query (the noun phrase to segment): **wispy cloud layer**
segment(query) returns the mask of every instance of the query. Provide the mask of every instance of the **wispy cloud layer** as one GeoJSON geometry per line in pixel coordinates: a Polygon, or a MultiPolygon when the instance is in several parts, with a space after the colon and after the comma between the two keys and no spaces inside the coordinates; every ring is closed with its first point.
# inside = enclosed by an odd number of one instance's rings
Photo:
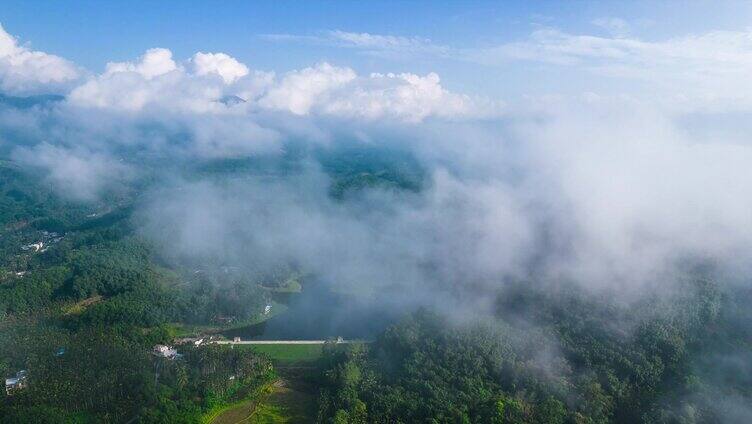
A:
{"type": "Polygon", "coordinates": [[[551,27],[536,28],[525,39],[483,46],[450,46],[434,43],[430,39],[337,31],[331,31],[312,36],[281,35],[267,36],[269,40],[324,44],[337,47],[356,49],[369,54],[397,57],[408,60],[421,56],[430,56],[436,59],[466,62],[507,69],[538,63],[550,66],[552,75],[560,67],[579,71],[610,80],[613,88],[608,94],[629,92],[632,96],[672,102],[685,108],[702,107],[731,107],[741,101],[744,107],[752,107],[752,103],[744,93],[752,87],[747,76],[752,69],[752,30],[730,31],[712,31],[657,40],[644,40],[632,34],[630,24],[623,19],[610,17],[597,19],[591,23],[609,32],[606,36],[570,33],[551,27]],[[642,84],[637,91],[633,83],[642,84]]]}
{"type": "Polygon", "coordinates": [[[338,30],[331,30],[312,35],[284,34],[265,34],[260,37],[269,41],[282,42],[303,43],[323,45],[360,50],[366,53],[378,56],[390,56],[395,57],[400,54],[405,54],[411,56],[417,55],[436,56],[450,55],[454,50],[447,46],[439,45],[426,38],[411,36],[410,37],[367,33],[363,32],[353,32],[338,30]]]}
{"type": "MultiPolygon", "coordinates": [[[[24,135],[13,149],[13,159],[44,172],[52,183],[82,199],[92,199],[109,186],[137,175],[147,158],[165,164],[282,153],[291,142],[321,147],[340,143],[398,147],[416,157],[427,172],[425,190],[407,199],[373,189],[374,203],[357,204],[352,211],[328,196],[327,177],[317,170],[305,171],[299,180],[276,187],[198,187],[210,199],[228,199],[225,214],[240,223],[248,210],[259,220],[246,222],[245,235],[236,241],[233,226],[225,231],[243,253],[246,239],[265,234],[272,244],[258,243],[256,252],[287,251],[297,263],[322,264],[333,280],[424,285],[490,281],[495,284],[509,276],[524,278],[532,268],[541,279],[578,281],[587,286],[625,290],[658,281],[683,260],[707,259],[726,269],[750,266],[744,259],[752,254],[752,228],[747,201],[752,195],[751,156],[748,138],[700,137],[655,100],[656,93],[631,93],[641,99],[592,95],[543,99],[533,109],[517,104],[511,107],[446,90],[437,73],[375,73],[363,76],[351,68],[325,62],[280,74],[256,70],[225,53],[202,52],[181,60],[165,48],[155,48],[130,61],[109,63],[103,73],[84,76],[57,106],[23,111],[0,109],[0,137],[24,135]],[[272,200],[291,215],[269,216],[262,203],[245,202],[247,195],[272,200]],[[321,255],[334,257],[341,266],[335,270],[321,255]],[[320,211],[319,216],[307,217],[308,211],[320,211]],[[339,231],[339,222],[350,227],[339,231]]],[[[700,105],[706,89],[727,103],[735,95],[747,98],[741,78],[752,63],[749,36],[746,32],[716,32],[652,43],[631,38],[574,35],[551,29],[540,29],[524,40],[486,49],[462,50],[463,59],[500,66],[509,61],[537,62],[620,78],[644,79],[654,87],[687,86],[669,93],[685,95],[692,105],[700,105]],[[715,89],[737,84],[734,92],[715,89]]],[[[356,34],[332,33],[325,36],[366,49],[419,49],[427,41],[356,34]]],[[[156,206],[179,215],[162,217],[172,225],[181,225],[180,211],[217,211],[217,206],[188,196],[176,208],[156,206]]],[[[743,127],[747,114],[724,125],[724,129],[743,127]]],[[[713,123],[699,114],[693,122],[713,123]]]]}

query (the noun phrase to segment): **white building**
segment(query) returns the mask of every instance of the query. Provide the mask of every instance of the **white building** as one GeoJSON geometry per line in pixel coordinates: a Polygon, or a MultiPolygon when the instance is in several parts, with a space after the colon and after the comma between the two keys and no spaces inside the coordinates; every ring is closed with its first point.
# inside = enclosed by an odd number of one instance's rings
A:
{"type": "Polygon", "coordinates": [[[15,391],[20,390],[26,388],[28,383],[25,370],[20,370],[22,371],[17,372],[15,377],[5,378],[5,390],[7,395],[12,395],[15,391]]]}
{"type": "Polygon", "coordinates": [[[172,346],[162,345],[159,344],[154,346],[152,353],[157,356],[171,359],[176,358],[177,352],[172,346]]]}
{"type": "Polygon", "coordinates": [[[35,252],[37,252],[41,250],[44,246],[44,242],[40,241],[41,242],[29,244],[24,246],[22,246],[22,250],[26,251],[31,250],[35,252]]]}

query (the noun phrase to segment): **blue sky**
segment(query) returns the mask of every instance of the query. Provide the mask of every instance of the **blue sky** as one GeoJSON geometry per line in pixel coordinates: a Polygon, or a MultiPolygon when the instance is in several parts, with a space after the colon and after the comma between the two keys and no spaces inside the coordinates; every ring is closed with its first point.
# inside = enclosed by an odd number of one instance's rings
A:
{"type": "Polygon", "coordinates": [[[226,52],[254,69],[285,71],[324,61],[352,68],[361,73],[392,72],[439,73],[445,87],[473,94],[509,95],[561,91],[561,76],[566,76],[566,85],[577,91],[596,91],[612,84],[566,67],[551,73],[551,67],[519,62],[487,65],[431,55],[366,55],[362,49],[346,48],[322,42],[279,42],[264,36],[274,34],[316,37],[331,31],[340,31],[425,39],[434,44],[460,49],[483,48],[527,39],[536,29],[553,28],[572,35],[610,36],[609,31],[593,23],[616,18],[629,26],[628,33],[619,35],[647,41],[657,41],[715,30],[744,30],[752,20],[750,3],[733,2],[720,5],[706,1],[676,2],[608,1],[604,2],[552,1],[530,2],[417,1],[405,2],[270,2],[210,1],[176,2],[130,1],[126,2],[3,0],[0,21],[7,31],[34,49],[61,56],[94,72],[101,72],[107,62],[131,60],[153,46],[170,48],[176,58],[187,58],[197,51],[226,52]]]}

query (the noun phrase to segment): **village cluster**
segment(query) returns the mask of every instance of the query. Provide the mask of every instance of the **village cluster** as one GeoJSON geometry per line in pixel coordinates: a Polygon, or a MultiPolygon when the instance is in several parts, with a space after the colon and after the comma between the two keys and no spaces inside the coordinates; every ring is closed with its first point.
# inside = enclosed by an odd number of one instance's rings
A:
{"type": "Polygon", "coordinates": [[[55,232],[49,232],[44,230],[40,232],[41,236],[41,240],[35,243],[26,244],[21,247],[21,250],[25,251],[29,251],[35,253],[42,253],[48,250],[50,246],[57,243],[63,239],[63,236],[55,232]]]}
{"type": "MultiPolygon", "coordinates": [[[[44,230],[39,232],[36,242],[26,244],[21,246],[20,250],[28,254],[44,253],[53,245],[58,243],[65,237],[57,232],[49,232],[44,230]]],[[[18,277],[22,277],[29,273],[27,270],[18,270],[18,269],[10,273],[18,277]]],[[[17,256],[22,258],[23,254],[17,256]]]]}

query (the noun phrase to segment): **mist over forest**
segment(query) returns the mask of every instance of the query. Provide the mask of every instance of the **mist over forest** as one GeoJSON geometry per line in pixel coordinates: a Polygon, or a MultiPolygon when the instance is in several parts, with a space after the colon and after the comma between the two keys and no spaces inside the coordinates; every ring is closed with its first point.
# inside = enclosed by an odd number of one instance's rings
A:
{"type": "MultiPolygon", "coordinates": [[[[153,345],[176,345],[179,338],[361,340],[353,345],[327,343],[304,383],[312,404],[309,422],[336,423],[635,423],[740,423],[752,420],[752,282],[752,166],[746,108],[722,88],[735,73],[712,72],[681,48],[728,46],[734,32],[653,43],[615,36],[598,39],[613,50],[624,75],[653,62],[655,89],[619,94],[529,96],[507,101],[450,90],[436,73],[367,73],[323,61],[285,72],[257,69],[225,53],[199,53],[183,58],[165,48],[152,48],[132,59],[109,61],[102,71],[89,70],[59,56],[37,50],[0,28],[0,371],[9,376],[27,370],[27,386],[6,394],[0,405],[0,422],[205,422],[212,412],[260,394],[280,378],[296,381],[274,356],[223,344],[178,345],[179,359],[166,360],[150,354],[153,345]],[[663,77],[681,65],[688,81],[701,74],[707,79],[679,97],[663,77]],[[668,52],[666,62],[654,58],[657,49],[668,52]]],[[[565,63],[589,37],[539,30],[524,41],[494,47],[507,60],[546,60],[519,56],[542,48],[565,63]]],[[[426,40],[368,38],[372,49],[421,48],[421,54],[445,54],[426,40]]],[[[363,43],[366,35],[331,32],[298,42],[363,43]]],[[[718,66],[749,56],[748,38],[718,66]]],[[[482,50],[451,49],[451,53],[474,64],[482,50]]]]}

